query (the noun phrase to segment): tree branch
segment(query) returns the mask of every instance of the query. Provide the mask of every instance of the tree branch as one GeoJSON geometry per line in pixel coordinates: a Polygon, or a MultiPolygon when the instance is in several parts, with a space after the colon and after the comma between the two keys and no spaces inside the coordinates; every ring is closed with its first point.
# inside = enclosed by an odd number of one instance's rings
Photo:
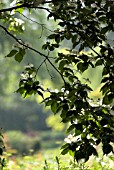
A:
{"type": "MultiPolygon", "coordinates": [[[[77,34],[83,39],[91,50],[98,56],[102,59],[102,56],[95,50],[94,50],[86,40],[87,39],[86,35],[83,34],[78,31],[78,28],[76,28],[76,25],[72,25],[75,29],[77,34]]],[[[66,25],[69,25],[69,23],[63,19],[64,18],[58,17],[60,16],[56,14],[51,11],[50,10],[49,8],[41,7],[36,7],[36,8],[45,10],[51,14],[53,15],[51,16],[54,16],[63,21],[63,23],[64,21],[66,25]]],[[[103,63],[105,67],[106,67],[105,63],[103,63]]]]}
{"type": "Polygon", "coordinates": [[[42,56],[47,59],[47,60],[54,69],[58,72],[62,79],[65,85],[66,83],[66,82],[62,74],[61,75],[61,71],[60,73],[59,71],[55,66],[49,59],[47,55],[46,57],[46,55],[31,47],[25,44],[24,44],[22,40],[20,40],[8,31],[4,26],[0,25],[1,28],[11,37],[19,44],[26,48],[27,48],[36,53],[42,56]]]}
{"type": "MultiPolygon", "coordinates": [[[[15,10],[21,8],[27,7],[27,4],[22,4],[20,5],[8,8],[0,9],[0,13],[5,12],[9,12],[7,11],[11,12],[13,10],[15,10]]],[[[28,7],[29,7],[29,6],[28,5],[28,7]]]]}
{"type": "MultiPolygon", "coordinates": [[[[7,11],[12,12],[10,11],[14,10],[21,8],[29,8],[27,9],[32,8],[33,8],[33,9],[38,7],[37,5],[36,7],[34,6],[30,3],[22,3],[21,5],[17,5],[12,7],[1,9],[0,8],[0,13],[3,12],[9,12],[7,11]]],[[[53,3],[54,1],[55,0],[51,0],[49,1],[45,1],[41,4],[53,3]]]]}

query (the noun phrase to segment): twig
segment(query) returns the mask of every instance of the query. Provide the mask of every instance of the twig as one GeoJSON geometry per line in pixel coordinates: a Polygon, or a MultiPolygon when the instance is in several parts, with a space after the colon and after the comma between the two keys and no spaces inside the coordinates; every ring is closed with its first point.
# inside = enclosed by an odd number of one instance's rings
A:
{"type": "Polygon", "coordinates": [[[0,13],[5,12],[9,12],[7,11],[11,12],[13,10],[20,9],[18,8],[30,7],[25,4],[21,4],[21,5],[8,8],[0,9],[0,13]]]}
{"type": "Polygon", "coordinates": [[[61,73],[49,59],[47,55],[46,57],[46,55],[31,47],[25,44],[20,40],[8,31],[4,26],[0,25],[1,28],[11,37],[19,44],[26,48],[27,48],[36,53],[46,58],[47,60],[50,64],[50,66],[51,64],[53,68],[58,72],[62,79],[65,85],[66,83],[66,82],[62,74],[61,73]]]}
{"type": "Polygon", "coordinates": [[[47,65],[46,60],[45,61],[45,65],[48,72],[51,78],[52,80],[53,78],[47,65]]]}
{"type": "Polygon", "coordinates": [[[41,63],[37,69],[35,77],[36,77],[37,74],[41,66],[45,63],[46,59],[46,57],[41,63]]]}
{"type": "Polygon", "coordinates": [[[51,32],[55,32],[51,30],[46,27],[45,24],[40,23],[30,18],[29,18],[25,15],[24,14],[17,11],[17,12],[25,18],[32,22],[33,22],[41,26],[41,27],[46,29],[51,32]]]}
{"type": "MultiPolygon", "coordinates": [[[[98,56],[102,59],[102,57],[98,52],[94,50],[86,40],[87,38],[84,34],[80,33],[77,26],[72,24],[73,28],[75,28],[76,32],[86,43],[91,50],[98,56]],[[77,28],[76,29],[76,27],[77,27],[77,28]]],[[[36,8],[45,10],[51,14],[64,22],[65,22],[66,25],[72,25],[70,24],[65,20],[58,15],[52,12],[52,10],[51,12],[49,8],[41,7],[36,7],[36,8]]],[[[103,63],[105,67],[106,67],[105,63],[103,63]]],[[[30,8],[31,8],[31,7],[30,6],[30,8]]]]}

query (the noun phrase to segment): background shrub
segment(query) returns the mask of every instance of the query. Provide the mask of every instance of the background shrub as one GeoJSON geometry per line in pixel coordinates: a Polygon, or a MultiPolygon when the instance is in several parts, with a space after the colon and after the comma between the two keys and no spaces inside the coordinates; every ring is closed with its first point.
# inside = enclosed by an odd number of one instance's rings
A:
{"type": "Polygon", "coordinates": [[[6,144],[7,142],[7,147],[11,149],[15,150],[15,153],[23,155],[23,154],[27,154],[31,151],[29,150],[33,150],[33,154],[34,153],[40,149],[40,140],[38,136],[30,136],[26,135],[23,133],[19,131],[10,131],[5,134],[5,135],[7,139],[6,144]]]}

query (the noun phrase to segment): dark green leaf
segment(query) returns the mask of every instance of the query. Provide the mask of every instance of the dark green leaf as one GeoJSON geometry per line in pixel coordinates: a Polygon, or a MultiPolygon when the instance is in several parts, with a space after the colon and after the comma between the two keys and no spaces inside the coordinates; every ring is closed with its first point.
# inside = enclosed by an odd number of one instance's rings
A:
{"type": "Polygon", "coordinates": [[[59,22],[58,26],[59,25],[62,27],[64,27],[65,23],[63,22],[59,22]]]}
{"type": "Polygon", "coordinates": [[[55,49],[53,45],[47,47],[50,49],[48,50],[53,51],[55,49]]]}
{"type": "Polygon", "coordinates": [[[24,87],[20,87],[16,92],[21,94],[21,95],[25,93],[25,88],[24,87]]]}
{"type": "Polygon", "coordinates": [[[75,125],[76,130],[78,130],[82,131],[82,124],[80,123],[76,124],[75,125]]]}
{"type": "Polygon", "coordinates": [[[57,107],[57,103],[58,102],[54,101],[53,102],[51,105],[51,109],[54,114],[56,113],[57,107]]]}
{"type": "Polygon", "coordinates": [[[61,149],[65,149],[69,148],[69,144],[67,143],[61,147],[61,149]]]}
{"type": "Polygon", "coordinates": [[[81,62],[77,64],[77,68],[82,72],[83,72],[88,69],[88,63],[83,63],[81,62]]]}
{"type": "Polygon", "coordinates": [[[104,27],[103,29],[102,27],[101,34],[106,34],[104,33],[108,32],[108,27],[104,27]]]}
{"type": "Polygon", "coordinates": [[[67,154],[69,152],[69,148],[64,149],[61,153],[63,155],[67,154]]]}
{"type": "Polygon", "coordinates": [[[108,153],[113,152],[113,147],[109,144],[104,144],[103,147],[103,153],[106,154],[110,154],[108,153]]]}
{"type": "Polygon", "coordinates": [[[17,50],[13,50],[5,57],[13,57],[18,51],[17,50]]]}
{"type": "Polygon", "coordinates": [[[0,155],[4,154],[3,153],[3,149],[1,147],[0,149],[0,155]]]}
{"type": "Polygon", "coordinates": [[[100,122],[101,126],[107,125],[108,122],[106,118],[103,118],[100,122]]]}
{"type": "Polygon", "coordinates": [[[68,133],[74,129],[75,127],[74,123],[73,125],[72,125],[67,129],[67,133],[68,133]]]}
{"type": "Polygon", "coordinates": [[[96,61],[95,66],[98,66],[103,64],[103,61],[100,59],[96,61]]]}
{"type": "Polygon", "coordinates": [[[19,51],[19,52],[23,57],[25,54],[25,49],[20,48],[19,51]]]}
{"type": "Polygon", "coordinates": [[[59,159],[56,155],[56,158],[57,164],[60,164],[59,159]]]}
{"type": "Polygon", "coordinates": [[[67,60],[61,60],[61,62],[59,64],[59,69],[62,70],[63,68],[68,62],[67,60]]]}
{"type": "Polygon", "coordinates": [[[23,59],[23,55],[21,53],[17,53],[15,56],[15,60],[20,63],[23,59]]]}
{"type": "Polygon", "coordinates": [[[44,99],[43,93],[41,91],[37,90],[37,93],[44,99]]]}
{"type": "Polygon", "coordinates": [[[50,39],[55,39],[56,34],[52,34],[47,37],[50,39]]]}
{"type": "Polygon", "coordinates": [[[101,141],[101,139],[97,139],[96,141],[96,145],[99,145],[101,141]]]}
{"type": "Polygon", "coordinates": [[[103,98],[103,104],[107,105],[110,104],[111,104],[111,103],[113,99],[114,98],[110,98],[110,95],[105,94],[105,96],[103,98]]]}
{"type": "Polygon", "coordinates": [[[53,100],[49,100],[45,102],[46,107],[47,106],[50,106],[53,102],[53,100]]]}
{"type": "Polygon", "coordinates": [[[80,160],[85,158],[85,155],[83,151],[76,151],[75,154],[75,158],[77,161],[78,162],[80,160]]]}

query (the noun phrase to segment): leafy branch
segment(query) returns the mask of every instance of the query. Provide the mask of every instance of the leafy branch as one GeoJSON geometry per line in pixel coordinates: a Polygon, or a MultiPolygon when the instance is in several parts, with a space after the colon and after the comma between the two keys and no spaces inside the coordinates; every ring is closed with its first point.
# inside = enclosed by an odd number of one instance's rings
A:
{"type": "Polygon", "coordinates": [[[52,67],[58,72],[62,79],[64,83],[65,84],[66,84],[65,80],[62,74],[61,75],[61,71],[60,73],[59,71],[55,66],[50,60],[47,55],[46,55],[31,47],[23,43],[23,41],[17,38],[7,30],[4,26],[0,25],[0,26],[9,36],[10,34],[10,38],[11,36],[17,43],[30,50],[40,55],[41,56],[45,57],[52,67]]]}

